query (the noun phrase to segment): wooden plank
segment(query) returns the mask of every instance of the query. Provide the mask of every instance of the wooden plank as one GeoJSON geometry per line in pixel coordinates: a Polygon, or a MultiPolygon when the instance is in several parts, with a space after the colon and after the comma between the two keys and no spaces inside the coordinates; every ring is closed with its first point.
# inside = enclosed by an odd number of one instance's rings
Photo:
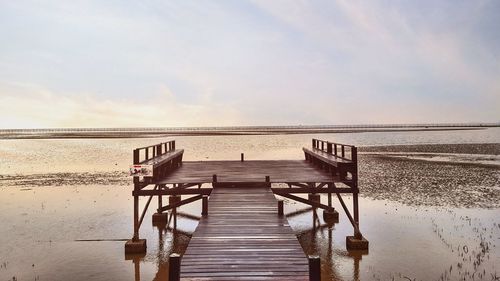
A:
{"type": "Polygon", "coordinates": [[[259,187],[239,188],[215,188],[209,198],[208,211],[209,215],[202,218],[193,234],[187,249],[181,261],[181,280],[308,280],[308,261],[285,216],[278,216],[277,209],[277,202],[269,187],[259,187]]]}

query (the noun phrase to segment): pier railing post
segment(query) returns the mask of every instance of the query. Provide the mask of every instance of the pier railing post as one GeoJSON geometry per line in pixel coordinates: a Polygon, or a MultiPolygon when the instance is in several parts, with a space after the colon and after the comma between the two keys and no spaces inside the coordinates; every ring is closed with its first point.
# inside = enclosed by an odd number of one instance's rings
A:
{"type": "Polygon", "coordinates": [[[169,277],[169,281],[179,281],[180,279],[180,255],[175,253],[174,253],[169,256],[169,274],[168,272],[169,277]]]}
{"type": "Polygon", "coordinates": [[[284,209],[283,200],[278,200],[278,214],[279,216],[283,216],[284,214],[284,209]]]}
{"type": "Polygon", "coordinates": [[[309,280],[312,281],[321,281],[321,268],[320,257],[318,256],[309,255],[308,257],[309,265],[309,280]]]}

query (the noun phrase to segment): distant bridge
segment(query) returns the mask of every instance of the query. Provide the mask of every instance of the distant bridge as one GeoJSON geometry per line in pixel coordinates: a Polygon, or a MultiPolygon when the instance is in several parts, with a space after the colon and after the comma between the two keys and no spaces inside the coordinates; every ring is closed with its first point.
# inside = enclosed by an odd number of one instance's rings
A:
{"type": "Polygon", "coordinates": [[[133,128],[50,128],[28,129],[0,129],[0,138],[52,138],[56,137],[65,138],[120,137],[134,137],[164,135],[178,136],[187,135],[220,135],[271,134],[296,134],[319,133],[338,133],[359,132],[382,131],[401,131],[424,130],[461,130],[476,129],[492,127],[500,127],[500,123],[436,123],[434,124],[369,124],[347,125],[303,125],[281,126],[223,126],[201,127],[155,127],[133,128]]]}

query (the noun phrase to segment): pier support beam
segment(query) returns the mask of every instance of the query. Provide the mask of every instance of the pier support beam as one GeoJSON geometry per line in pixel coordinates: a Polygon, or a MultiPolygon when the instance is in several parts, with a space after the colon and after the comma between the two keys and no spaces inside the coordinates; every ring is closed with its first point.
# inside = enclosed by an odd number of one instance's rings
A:
{"type": "MultiPolygon", "coordinates": [[[[140,225],[139,216],[139,196],[135,194],[134,199],[134,234],[132,239],[128,240],[125,244],[125,254],[137,254],[146,252],[146,239],[139,239],[139,229],[140,225]]],[[[139,190],[139,181],[134,179],[134,190],[139,190]]]]}

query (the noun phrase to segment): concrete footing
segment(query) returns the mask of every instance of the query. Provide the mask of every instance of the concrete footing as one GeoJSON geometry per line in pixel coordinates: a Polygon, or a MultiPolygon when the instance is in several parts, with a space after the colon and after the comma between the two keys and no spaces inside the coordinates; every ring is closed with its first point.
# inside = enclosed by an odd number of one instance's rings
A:
{"type": "Polygon", "coordinates": [[[141,239],[135,240],[135,241],[131,239],[132,240],[128,240],[125,245],[125,254],[136,254],[145,253],[146,251],[146,239],[141,239]]]}
{"type": "Polygon", "coordinates": [[[325,222],[330,223],[335,223],[339,222],[339,213],[335,210],[330,210],[332,211],[327,210],[323,210],[323,218],[325,222]]]}
{"type": "Polygon", "coordinates": [[[168,213],[154,213],[152,216],[152,221],[153,225],[166,224],[168,219],[168,213]]]}
{"type": "Polygon", "coordinates": [[[368,240],[367,240],[363,237],[359,239],[360,238],[356,238],[353,236],[347,236],[346,239],[346,246],[347,250],[368,250],[369,244],[368,240]]]}
{"type": "Polygon", "coordinates": [[[177,203],[181,201],[181,196],[179,195],[172,195],[170,196],[169,197],[169,205],[171,205],[175,203],[177,203]]]}
{"type": "Polygon", "coordinates": [[[309,193],[308,196],[308,200],[313,201],[319,203],[320,203],[320,194],[315,194],[309,193]]]}

